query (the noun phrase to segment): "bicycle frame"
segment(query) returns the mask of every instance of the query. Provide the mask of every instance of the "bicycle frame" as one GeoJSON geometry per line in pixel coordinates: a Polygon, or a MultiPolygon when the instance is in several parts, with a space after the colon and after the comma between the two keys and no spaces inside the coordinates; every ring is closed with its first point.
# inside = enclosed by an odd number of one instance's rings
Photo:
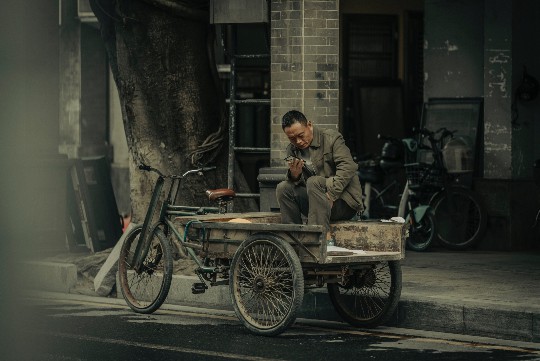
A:
{"type": "MultiPolygon", "coordinates": [[[[200,170],[189,170],[181,176],[168,176],[171,180],[167,196],[163,203],[159,212],[158,220],[155,224],[164,224],[167,230],[172,230],[177,239],[186,249],[191,258],[196,262],[200,269],[205,269],[202,263],[193,250],[199,245],[191,244],[184,239],[179,233],[170,219],[171,216],[180,216],[210,213],[219,213],[221,208],[215,207],[201,207],[174,205],[178,192],[181,188],[181,183],[184,177],[189,174],[198,172],[200,170]]],[[[140,272],[145,258],[147,257],[150,245],[151,235],[149,231],[150,224],[155,213],[158,202],[162,192],[166,177],[158,171],[154,170],[158,175],[142,228],[139,242],[136,248],[133,262],[133,268],[138,272],[140,272]]]]}

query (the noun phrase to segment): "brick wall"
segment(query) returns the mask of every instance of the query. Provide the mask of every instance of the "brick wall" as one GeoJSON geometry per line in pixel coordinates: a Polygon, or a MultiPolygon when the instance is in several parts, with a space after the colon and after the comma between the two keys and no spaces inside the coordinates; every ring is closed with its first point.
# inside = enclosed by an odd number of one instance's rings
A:
{"type": "Polygon", "coordinates": [[[288,110],[296,109],[301,111],[318,126],[338,128],[339,118],[339,0],[310,1],[296,0],[272,0],[271,7],[271,166],[282,167],[284,154],[288,141],[281,128],[281,118],[288,110]]]}

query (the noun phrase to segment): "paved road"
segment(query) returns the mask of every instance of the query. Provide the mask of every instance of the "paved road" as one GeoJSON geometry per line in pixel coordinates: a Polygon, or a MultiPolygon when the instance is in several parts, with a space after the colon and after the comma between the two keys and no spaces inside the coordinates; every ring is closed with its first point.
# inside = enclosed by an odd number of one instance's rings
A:
{"type": "Polygon", "coordinates": [[[10,357],[3,360],[221,360],[344,360],[351,359],[378,360],[540,360],[540,345],[526,343],[397,329],[383,328],[368,332],[356,330],[337,323],[301,320],[294,326],[278,337],[269,338],[249,334],[230,311],[214,311],[172,306],[151,315],[135,314],[119,300],[106,299],[78,296],[56,298],[50,295],[46,297],[26,299],[24,322],[19,323],[16,334],[19,340],[24,340],[10,357]]]}

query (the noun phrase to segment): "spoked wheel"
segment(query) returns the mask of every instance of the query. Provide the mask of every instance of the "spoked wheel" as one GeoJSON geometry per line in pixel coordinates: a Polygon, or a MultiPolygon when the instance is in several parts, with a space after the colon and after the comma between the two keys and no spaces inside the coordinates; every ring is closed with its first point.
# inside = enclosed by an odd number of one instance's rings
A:
{"type": "Polygon", "coordinates": [[[340,316],[347,322],[355,327],[372,328],[381,325],[389,319],[396,308],[401,294],[402,277],[400,261],[390,261],[388,262],[380,262],[367,269],[355,270],[351,276],[346,280],[345,284],[335,283],[330,283],[327,285],[330,298],[333,305],[340,316]]]}
{"type": "Polygon", "coordinates": [[[431,203],[432,205],[435,217],[435,224],[438,237],[442,244],[451,249],[460,250],[473,246],[484,234],[487,226],[487,215],[483,206],[475,193],[468,189],[461,187],[449,187],[435,197],[431,203]]]}
{"type": "Polygon", "coordinates": [[[296,313],[302,303],[304,290],[304,282],[301,265],[297,255],[290,244],[277,236],[268,234],[262,234],[252,236],[242,243],[236,252],[231,263],[230,290],[236,315],[247,328],[254,334],[270,336],[280,334],[293,323],[296,317],[296,313]]]}
{"type": "MultiPolygon", "coordinates": [[[[435,236],[435,221],[433,216],[431,212],[427,212],[419,222],[415,225],[411,225],[409,229],[409,234],[406,240],[406,244],[409,249],[416,251],[425,251],[431,244],[435,236]]],[[[410,216],[407,216],[407,222],[408,222],[410,216]]]]}
{"type": "Polygon", "coordinates": [[[118,267],[120,288],[123,296],[130,308],[139,313],[152,313],[160,307],[166,298],[171,284],[173,269],[173,257],[170,243],[158,224],[149,233],[151,238],[148,253],[140,270],[136,271],[133,267],[133,261],[134,255],[142,230],[141,226],[134,228],[126,237],[120,252],[118,267]]]}

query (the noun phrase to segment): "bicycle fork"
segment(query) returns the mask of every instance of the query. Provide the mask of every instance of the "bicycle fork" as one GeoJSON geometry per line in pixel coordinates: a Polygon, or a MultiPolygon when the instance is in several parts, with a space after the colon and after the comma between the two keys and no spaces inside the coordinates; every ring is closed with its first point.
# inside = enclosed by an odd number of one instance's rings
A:
{"type": "Polygon", "coordinates": [[[406,212],[407,208],[409,209],[408,213],[410,226],[415,227],[420,224],[427,212],[431,210],[429,205],[419,205],[413,208],[413,206],[410,200],[410,195],[409,182],[407,181],[404,188],[400,201],[398,212],[398,217],[406,218],[406,212]]]}
{"type": "Polygon", "coordinates": [[[154,213],[164,182],[164,177],[159,177],[156,182],[150,203],[148,209],[142,228],[140,236],[136,248],[133,261],[133,268],[136,272],[140,272],[142,268],[144,261],[148,254],[150,246],[151,236],[149,233],[150,222],[152,221],[152,217],[154,213]]]}

